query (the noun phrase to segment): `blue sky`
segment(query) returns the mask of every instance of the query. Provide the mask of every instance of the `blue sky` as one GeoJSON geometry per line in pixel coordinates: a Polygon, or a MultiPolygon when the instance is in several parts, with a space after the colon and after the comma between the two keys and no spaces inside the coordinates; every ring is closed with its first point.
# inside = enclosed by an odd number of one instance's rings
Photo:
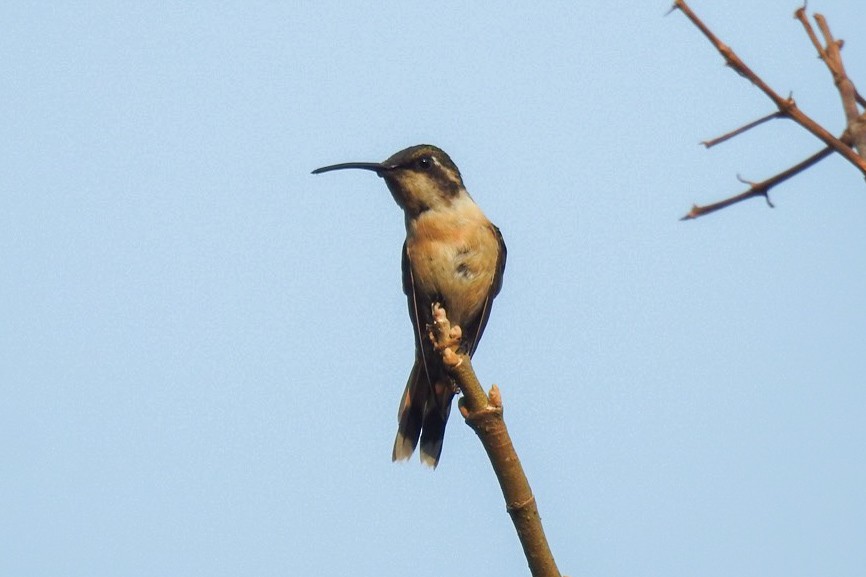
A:
{"type": "MultiPolygon", "coordinates": [[[[525,563],[483,449],[459,417],[451,420],[439,469],[389,462],[398,401],[412,362],[413,341],[400,284],[401,214],[380,179],[362,171],[310,176],[312,168],[343,161],[378,161],[411,144],[433,143],[451,153],[476,201],[502,230],[510,252],[505,282],[474,363],[482,382],[501,386],[510,430],[533,487],[559,568],[569,576],[861,575],[864,564],[866,389],[864,178],[834,157],[772,192],[775,210],[756,200],[688,224],[677,221],[693,202],[711,202],[743,190],[734,175],[759,181],[820,149],[820,143],[791,123],[776,121],[709,152],[696,144],[772,111],[770,101],[731,71],[681,13],[664,17],[667,2],[588,2],[466,6],[462,3],[192,3],[150,6],[123,3],[33,4],[6,2],[0,10],[0,158],[0,263],[0,575],[524,575],[525,563]]],[[[832,81],[792,14],[796,2],[695,3],[691,6],[769,83],[838,135],[844,119],[832,81]]],[[[857,2],[827,0],[809,5],[827,15],[854,81],[866,82],[866,23],[857,2]]]]}

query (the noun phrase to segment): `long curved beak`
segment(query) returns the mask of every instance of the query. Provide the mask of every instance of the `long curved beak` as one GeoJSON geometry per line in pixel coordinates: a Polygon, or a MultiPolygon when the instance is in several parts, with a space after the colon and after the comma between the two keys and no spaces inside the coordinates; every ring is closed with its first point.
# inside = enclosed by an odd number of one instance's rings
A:
{"type": "Polygon", "coordinates": [[[338,164],[318,168],[312,171],[312,174],[319,174],[335,170],[350,169],[360,169],[373,171],[380,175],[384,171],[388,170],[388,167],[380,163],[358,162],[350,162],[338,164]]]}

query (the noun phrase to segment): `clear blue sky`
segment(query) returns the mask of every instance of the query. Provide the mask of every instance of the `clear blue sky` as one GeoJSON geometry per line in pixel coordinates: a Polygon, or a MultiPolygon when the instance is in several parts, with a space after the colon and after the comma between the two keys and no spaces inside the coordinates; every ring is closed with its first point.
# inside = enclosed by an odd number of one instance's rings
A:
{"type": "MultiPolygon", "coordinates": [[[[773,192],[774,211],[757,200],[695,222],[678,222],[693,202],[710,202],[742,190],[734,175],[760,180],[816,151],[821,144],[792,124],[778,121],[709,152],[696,144],[773,110],[768,99],[733,73],[681,13],[664,17],[668,2],[585,2],[535,4],[395,3],[52,3],[5,2],[0,10],[0,459],[0,576],[527,575],[526,566],[488,462],[472,432],[456,417],[450,424],[439,469],[390,462],[398,401],[412,362],[413,342],[400,284],[401,213],[378,178],[362,171],[310,176],[310,169],[335,162],[380,160],[411,144],[434,143],[451,153],[476,201],[502,230],[510,251],[505,285],[474,363],[483,383],[501,385],[510,429],[530,478],[560,569],[575,576],[861,576],[866,563],[866,377],[866,190],[861,174],[836,157],[773,192]]],[[[838,95],[793,14],[797,1],[694,2],[693,7],[766,80],[837,134],[844,126],[838,95]]],[[[866,92],[866,21],[858,1],[811,1],[842,39],[849,72],[866,92]]]]}

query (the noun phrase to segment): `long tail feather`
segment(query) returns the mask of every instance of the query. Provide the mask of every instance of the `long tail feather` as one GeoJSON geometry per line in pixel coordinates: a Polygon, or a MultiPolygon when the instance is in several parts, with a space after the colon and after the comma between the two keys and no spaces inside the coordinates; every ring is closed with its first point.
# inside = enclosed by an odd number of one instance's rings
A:
{"type": "Polygon", "coordinates": [[[448,380],[438,379],[434,386],[430,385],[420,357],[414,365],[402,397],[398,413],[398,429],[392,453],[392,461],[409,459],[420,442],[420,456],[423,463],[433,468],[437,466],[441,454],[445,430],[454,393],[448,380]]]}

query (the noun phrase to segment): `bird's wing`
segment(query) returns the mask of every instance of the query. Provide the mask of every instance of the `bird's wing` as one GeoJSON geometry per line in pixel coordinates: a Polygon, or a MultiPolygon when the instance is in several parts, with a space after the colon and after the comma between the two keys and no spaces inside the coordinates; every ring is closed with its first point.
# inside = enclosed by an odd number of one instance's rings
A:
{"type": "Polygon", "coordinates": [[[412,322],[416,344],[416,354],[420,357],[429,381],[430,377],[426,358],[424,342],[427,323],[426,318],[430,311],[426,311],[422,314],[423,309],[429,308],[429,304],[420,302],[417,295],[410,259],[407,248],[407,243],[404,242],[402,253],[402,274],[403,290],[407,297],[409,313],[412,322]]]}
{"type": "Polygon", "coordinates": [[[507,249],[500,231],[497,226],[490,224],[491,229],[494,234],[499,246],[496,268],[493,279],[481,311],[477,319],[466,327],[462,327],[465,342],[471,343],[467,351],[470,357],[474,354],[487,323],[490,313],[493,299],[499,294],[502,287],[507,255],[507,249]]]}

